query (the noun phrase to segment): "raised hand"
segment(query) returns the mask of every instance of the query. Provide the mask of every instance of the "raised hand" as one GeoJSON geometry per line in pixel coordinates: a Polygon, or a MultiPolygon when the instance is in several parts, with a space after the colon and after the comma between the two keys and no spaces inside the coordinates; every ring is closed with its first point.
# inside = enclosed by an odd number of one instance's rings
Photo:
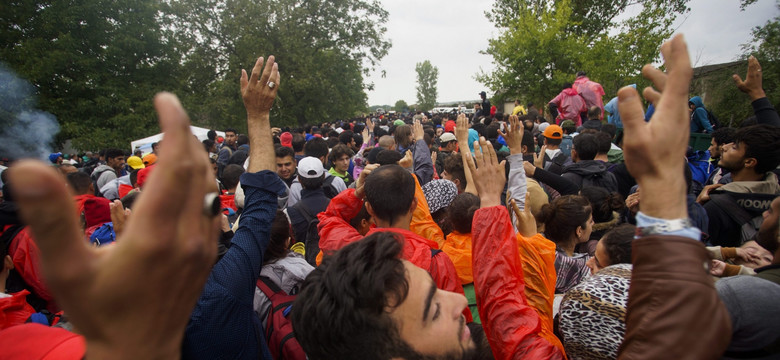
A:
{"type": "Polygon", "coordinates": [[[468,149],[468,130],[469,128],[468,123],[468,119],[465,114],[459,114],[456,120],[456,124],[455,131],[456,139],[461,152],[464,152],[463,148],[468,149]]]}
{"type": "Polygon", "coordinates": [[[127,220],[131,213],[131,209],[125,209],[122,204],[120,200],[115,200],[110,204],[110,213],[114,231],[116,235],[120,235],[124,230],[127,220]]]}
{"type": "Polygon", "coordinates": [[[365,195],[364,190],[364,186],[366,177],[374,170],[380,166],[380,164],[370,164],[365,167],[361,172],[356,182],[356,187],[355,196],[362,199],[365,195]]]}
{"type": "Polygon", "coordinates": [[[474,157],[470,156],[465,156],[474,183],[480,198],[482,208],[497,206],[501,205],[501,196],[506,182],[504,161],[499,163],[494,149],[491,144],[482,137],[481,136],[479,141],[474,141],[474,157]]]}
{"type": "Polygon", "coordinates": [[[744,82],[738,74],[733,74],[732,77],[738,89],[743,92],[749,95],[751,99],[751,101],[766,97],[765,93],[762,86],[762,70],[760,64],[756,58],[751,55],[748,59],[748,71],[744,82]]]}
{"type": "Polygon", "coordinates": [[[263,57],[258,58],[252,70],[251,76],[248,77],[246,71],[242,69],[242,75],[240,81],[241,93],[247,113],[248,136],[250,141],[250,151],[248,172],[255,172],[263,170],[269,170],[273,171],[276,169],[275,158],[270,126],[270,111],[277,93],[279,86],[280,77],[277,64],[272,54],[265,63],[263,57]]]}
{"type": "Polygon", "coordinates": [[[37,161],[21,161],[9,169],[9,182],[13,184],[21,215],[30,227],[40,249],[43,270],[48,284],[56,299],[87,342],[86,358],[179,358],[186,323],[216,258],[216,241],[220,219],[204,214],[204,195],[217,190],[210,164],[202,145],[189,131],[189,118],[174,95],[161,92],[153,99],[165,135],[157,164],[135,206],[135,214],[128,218],[124,229],[111,250],[88,247],[80,230],[71,194],[63,178],[51,167],[37,161]]]}
{"type": "Polygon", "coordinates": [[[509,119],[511,121],[506,126],[506,132],[499,130],[499,134],[505,139],[507,145],[510,149],[510,154],[522,154],[522,141],[524,133],[524,128],[519,119],[516,115],[511,115],[509,119]]]}
{"type": "Polygon", "coordinates": [[[679,175],[683,167],[689,138],[688,93],[692,70],[686,44],[681,34],[660,46],[665,62],[667,73],[646,64],[642,71],[644,76],[653,82],[658,91],[649,87],[644,89],[644,96],[657,107],[650,122],[644,122],[644,112],[641,101],[636,90],[631,87],[624,87],[618,91],[620,116],[623,120],[625,133],[623,150],[627,169],[636,178],[643,192],[655,195],[643,199],[640,207],[642,212],[654,217],[670,219],[687,218],[687,212],[684,177],[679,175]]]}
{"type": "Polygon", "coordinates": [[[541,148],[541,149],[539,154],[534,153],[533,156],[534,162],[534,166],[539,167],[537,168],[542,168],[543,166],[544,157],[546,153],[546,148],[548,147],[544,144],[541,148]]]}
{"type": "Polygon", "coordinates": [[[423,127],[420,121],[421,120],[415,119],[413,123],[413,134],[415,141],[423,140],[424,138],[424,132],[423,127]]]}

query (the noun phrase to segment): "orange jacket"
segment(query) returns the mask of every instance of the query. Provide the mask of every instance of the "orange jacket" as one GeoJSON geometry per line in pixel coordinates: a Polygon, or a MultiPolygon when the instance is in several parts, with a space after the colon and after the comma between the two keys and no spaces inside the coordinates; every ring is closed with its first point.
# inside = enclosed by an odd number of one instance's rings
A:
{"type": "Polygon", "coordinates": [[[416,188],[415,193],[415,198],[417,202],[410,225],[410,230],[424,238],[432,240],[436,242],[437,246],[436,248],[441,248],[445,242],[445,238],[443,232],[433,219],[431,214],[424,194],[421,186],[416,176],[414,176],[416,188]]]}
{"type": "Polygon", "coordinates": [[[447,237],[442,249],[450,258],[454,265],[461,282],[464,285],[469,284],[473,282],[472,262],[472,233],[463,234],[453,230],[447,237]]]}
{"type": "Polygon", "coordinates": [[[564,347],[558,338],[553,332],[553,305],[556,280],[556,272],[554,264],[556,244],[540,234],[527,238],[517,233],[516,237],[519,252],[522,263],[523,273],[526,284],[524,292],[528,303],[539,314],[541,329],[540,336],[544,338],[565,353],[564,347]]]}

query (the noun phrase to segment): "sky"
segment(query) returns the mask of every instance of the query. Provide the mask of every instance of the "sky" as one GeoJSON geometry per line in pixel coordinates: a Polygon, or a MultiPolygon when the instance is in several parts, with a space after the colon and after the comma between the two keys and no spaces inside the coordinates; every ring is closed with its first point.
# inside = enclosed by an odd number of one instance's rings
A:
{"type": "MultiPolygon", "coordinates": [[[[490,23],[484,15],[484,11],[492,7],[493,0],[382,0],[383,7],[389,12],[386,37],[392,42],[392,47],[374,72],[365,81],[374,84],[374,90],[368,92],[368,105],[394,105],[396,101],[403,100],[410,104],[416,103],[416,63],[428,60],[439,69],[438,86],[438,102],[476,100],[480,91],[490,91],[473,78],[480,71],[490,72],[494,67],[491,56],[479,53],[487,49],[489,39],[498,36],[498,29],[490,23]],[[383,78],[379,75],[383,69],[387,75],[383,78]]],[[[691,10],[686,16],[679,16],[675,23],[676,33],[683,33],[687,41],[693,66],[699,66],[734,61],[741,53],[740,45],[750,41],[752,28],[762,25],[780,14],[776,0],[759,0],[744,11],[739,10],[739,0],[691,0],[688,5],[691,10]]]]}

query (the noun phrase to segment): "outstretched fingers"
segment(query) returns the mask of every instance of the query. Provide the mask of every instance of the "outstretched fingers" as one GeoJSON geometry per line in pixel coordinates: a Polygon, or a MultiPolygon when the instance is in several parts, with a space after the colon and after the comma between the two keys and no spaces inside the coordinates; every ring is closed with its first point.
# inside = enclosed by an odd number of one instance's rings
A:
{"type": "Polygon", "coordinates": [[[249,82],[252,86],[256,85],[261,75],[261,70],[264,62],[264,58],[263,57],[259,57],[256,61],[256,62],[252,70],[249,82]]]}

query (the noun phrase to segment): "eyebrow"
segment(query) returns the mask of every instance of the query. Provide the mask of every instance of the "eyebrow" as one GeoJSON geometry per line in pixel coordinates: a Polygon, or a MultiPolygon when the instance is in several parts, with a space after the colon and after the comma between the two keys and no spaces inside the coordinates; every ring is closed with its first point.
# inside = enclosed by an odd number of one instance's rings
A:
{"type": "Polygon", "coordinates": [[[436,283],[434,282],[432,278],[431,279],[431,284],[428,293],[426,297],[424,310],[423,315],[423,323],[427,322],[428,315],[430,310],[431,306],[432,299],[437,289],[436,283]]]}

